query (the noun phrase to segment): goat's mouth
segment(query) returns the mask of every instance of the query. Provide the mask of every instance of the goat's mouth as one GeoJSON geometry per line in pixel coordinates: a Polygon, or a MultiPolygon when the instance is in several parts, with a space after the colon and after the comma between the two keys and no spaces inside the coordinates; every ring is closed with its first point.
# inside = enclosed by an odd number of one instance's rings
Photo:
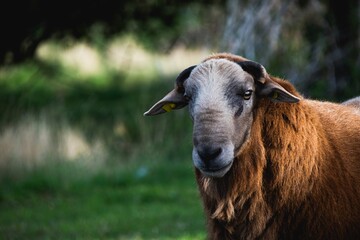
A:
{"type": "Polygon", "coordinates": [[[202,146],[198,146],[194,147],[193,152],[193,161],[194,165],[204,176],[209,177],[222,178],[231,168],[233,163],[234,157],[234,148],[232,144],[228,144],[220,148],[211,148],[202,146]]]}
{"type": "Polygon", "coordinates": [[[211,177],[220,178],[224,176],[230,169],[232,165],[233,161],[232,161],[227,165],[223,166],[217,169],[211,168],[198,168],[203,175],[207,177],[211,177]]]}

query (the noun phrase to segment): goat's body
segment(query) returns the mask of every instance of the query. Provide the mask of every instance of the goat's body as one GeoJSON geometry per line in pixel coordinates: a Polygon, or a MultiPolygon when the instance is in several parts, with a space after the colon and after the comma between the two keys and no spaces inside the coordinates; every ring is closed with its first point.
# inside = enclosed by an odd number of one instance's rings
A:
{"type": "Polygon", "coordinates": [[[221,179],[204,178],[197,170],[197,179],[204,202],[205,210],[208,216],[210,239],[360,239],[360,115],[353,111],[351,107],[325,102],[302,100],[299,104],[274,103],[268,100],[262,100],[257,108],[251,134],[247,143],[240,151],[230,172],[221,179]]]}
{"type": "Polygon", "coordinates": [[[193,139],[194,145],[192,154],[196,173],[196,177],[208,222],[208,237],[215,240],[243,239],[360,239],[360,96],[340,104],[303,99],[289,82],[270,76],[262,65],[232,54],[216,54],[206,59],[200,65],[190,67],[181,72],[176,80],[176,87],[144,114],[152,116],[189,105],[189,112],[194,124],[193,139]]]}

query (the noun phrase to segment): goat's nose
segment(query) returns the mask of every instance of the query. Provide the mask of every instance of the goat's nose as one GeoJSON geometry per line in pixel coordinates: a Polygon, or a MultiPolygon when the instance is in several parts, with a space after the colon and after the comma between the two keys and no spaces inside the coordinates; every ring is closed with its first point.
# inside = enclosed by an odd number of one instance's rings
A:
{"type": "Polygon", "coordinates": [[[218,147],[204,146],[198,146],[197,149],[198,154],[201,159],[205,162],[209,161],[214,159],[220,155],[222,151],[222,148],[218,147]]]}

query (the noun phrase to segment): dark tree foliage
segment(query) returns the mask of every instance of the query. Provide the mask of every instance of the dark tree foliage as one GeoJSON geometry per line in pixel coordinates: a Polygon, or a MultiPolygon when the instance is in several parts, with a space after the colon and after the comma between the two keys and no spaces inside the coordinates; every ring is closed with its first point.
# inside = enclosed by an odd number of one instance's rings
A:
{"type": "MultiPolygon", "coordinates": [[[[360,2],[356,0],[339,1],[335,0],[323,0],[322,2],[326,8],[325,18],[326,26],[319,26],[315,24],[310,24],[306,26],[304,35],[310,43],[318,40],[319,39],[326,39],[326,47],[325,49],[327,57],[325,61],[333,73],[333,79],[329,88],[329,94],[335,98],[341,100],[347,97],[359,94],[360,88],[360,74],[359,67],[360,63],[359,52],[359,39],[360,41],[359,22],[360,18],[359,16],[360,2]]],[[[299,1],[300,6],[308,4],[309,0],[299,1]]]]}
{"type": "Polygon", "coordinates": [[[357,0],[340,1],[332,0],[327,1],[328,7],[328,12],[327,17],[335,28],[335,40],[333,44],[334,48],[341,52],[334,61],[335,71],[336,86],[334,87],[335,91],[335,96],[340,97],[341,93],[348,84],[352,85],[352,89],[360,90],[359,79],[360,75],[357,69],[359,62],[359,42],[360,38],[359,33],[359,1],[357,0]]]}
{"type": "Polygon", "coordinates": [[[0,52],[0,64],[7,63],[16,63],[33,56],[36,49],[40,42],[47,39],[52,38],[60,39],[67,36],[71,36],[75,38],[82,38],[87,36],[90,28],[96,23],[102,26],[105,37],[126,32],[132,32],[144,36],[151,40],[155,40],[165,35],[170,39],[180,32],[180,19],[185,8],[192,4],[220,4],[220,0],[205,1],[177,0],[109,0],[105,1],[97,0],[64,0],[60,1],[38,0],[8,0],[0,4],[0,25],[1,29],[0,52]]]}

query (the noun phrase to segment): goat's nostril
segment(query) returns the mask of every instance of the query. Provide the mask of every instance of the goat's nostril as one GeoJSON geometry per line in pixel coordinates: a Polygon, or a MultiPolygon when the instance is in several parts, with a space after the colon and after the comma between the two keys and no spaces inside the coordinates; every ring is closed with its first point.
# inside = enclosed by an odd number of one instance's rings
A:
{"type": "Polygon", "coordinates": [[[215,148],[207,146],[203,146],[205,147],[198,147],[197,151],[198,153],[198,154],[203,161],[208,161],[214,159],[219,156],[222,152],[222,148],[215,148]]]}

